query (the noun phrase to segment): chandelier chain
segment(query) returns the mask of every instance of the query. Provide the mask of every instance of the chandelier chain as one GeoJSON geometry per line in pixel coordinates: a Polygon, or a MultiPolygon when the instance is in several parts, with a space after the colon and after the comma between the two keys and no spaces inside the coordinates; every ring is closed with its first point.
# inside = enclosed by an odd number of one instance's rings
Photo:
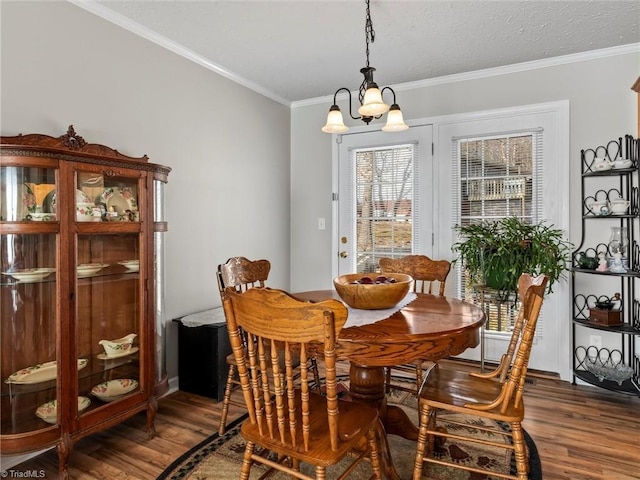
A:
{"type": "Polygon", "coordinates": [[[369,0],[366,0],[366,15],[365,28],[366,50],[366,67],[370,67],[369,56],[370,51],[369,48],[369,44],[374,43],[375,39],[375,32],[373,28],[370,12],[370,7],[369,0]]]}

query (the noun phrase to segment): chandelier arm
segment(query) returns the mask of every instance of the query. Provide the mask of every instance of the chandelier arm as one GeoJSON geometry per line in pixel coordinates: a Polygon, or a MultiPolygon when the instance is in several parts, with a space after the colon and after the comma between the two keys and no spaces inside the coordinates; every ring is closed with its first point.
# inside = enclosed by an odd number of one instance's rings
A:
{"type": "Polygon", "coordinates": [[[387,86],[381,89],[381,94],[383,97],[385,89],[386,90],[390,90],[393,95],[393,100],[392,104],[396,104],[396,96],[395,92],[391,87],[387,86]]]}
{"type": "Polygon", "coordinates": [[[349,107],[349,114],[351,118],[355,120],[359,120],[363,118],[364,117],[358,116],[354,116],[352,112],[352,93],[349,89],[345,87],[341,87],[335,92],[334,96],[334,100],[333,104],[337,106],[337,97],[338,93],[342,91],[346,91],[348,93],[349,107]]]}

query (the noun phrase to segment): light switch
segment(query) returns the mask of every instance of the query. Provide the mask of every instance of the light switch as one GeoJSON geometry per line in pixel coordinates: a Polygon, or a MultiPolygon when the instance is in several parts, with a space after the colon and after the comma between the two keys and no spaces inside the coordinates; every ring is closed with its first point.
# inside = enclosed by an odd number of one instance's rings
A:
{"type": "Polygon", "coordinates": [[[325,218],[318,218],[318,229],[321,230],[325,230],[325,218]]]}

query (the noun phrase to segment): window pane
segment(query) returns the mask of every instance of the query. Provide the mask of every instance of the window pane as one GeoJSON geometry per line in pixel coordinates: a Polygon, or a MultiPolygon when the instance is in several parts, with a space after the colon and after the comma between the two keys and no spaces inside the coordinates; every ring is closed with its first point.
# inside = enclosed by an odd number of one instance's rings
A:
{"type": "MultiPolygon", "coordinates": [[[[477,224],[512,216],[531,222],[535,222],[534,191],[540,186],[534,185],[534,136],[530,134],[491,138],[477,138],[460,140],[458,144],[460,181],[460,202],[459,225],[477,224]]],[[[503,295],[488,293],[486,289],[481,291],[472,287],[464,269],[460,269],[463,280],[463,295],[465,299],[484,305],[487,321],[486,327],[488,331],[501,332],[511,332],[519,306],[513,297],[508,298],[503,295]]]]}
{"type": "Polygon", "coordinates": [[[362,273],[377,271],[380,257],[389,257],[402,256],[412,252],[414,196],[413,192],[414,170],[414,145],[404,145],[377,149],[368,149],[355,152],[356,177],[355,182],[357,219],[356,224],[357,272],[362,273]]]}

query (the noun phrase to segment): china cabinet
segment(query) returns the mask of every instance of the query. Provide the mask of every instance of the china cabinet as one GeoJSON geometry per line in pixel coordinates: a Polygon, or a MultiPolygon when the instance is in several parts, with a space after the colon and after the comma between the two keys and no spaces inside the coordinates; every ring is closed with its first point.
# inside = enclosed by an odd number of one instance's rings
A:
{"type": "Polygon", "coordinates": [[[640,140],[628,135],[603,145],[581,151],[582,235],[580,244],[572,256],[572,308],[573,368],[574,382],[578,379],[605,389],[640,396],[640,233],[639,229],[640,205],[638,172],[640,157],[640,140]]]}
{"type": "Polygon", "coordinates": [[[102,145],[88,143],[70,127],[62,137],[32,134],[0,138],[0,247],[1,371],[0,439],[2,455],[34,451],[53,446],[58,450],[60,478],[68,478],[67,460],[75,442],[82,437],[112,426],[139,412],[146,411],[148,432],[153,435],[157,397],[168,389],[164,360],[164,327],[162,305],[163,273],[163,233],[168,229],[163,217],[163,193],[170,168],[150,163],[147,157],[134,158],[102,145]]]}

